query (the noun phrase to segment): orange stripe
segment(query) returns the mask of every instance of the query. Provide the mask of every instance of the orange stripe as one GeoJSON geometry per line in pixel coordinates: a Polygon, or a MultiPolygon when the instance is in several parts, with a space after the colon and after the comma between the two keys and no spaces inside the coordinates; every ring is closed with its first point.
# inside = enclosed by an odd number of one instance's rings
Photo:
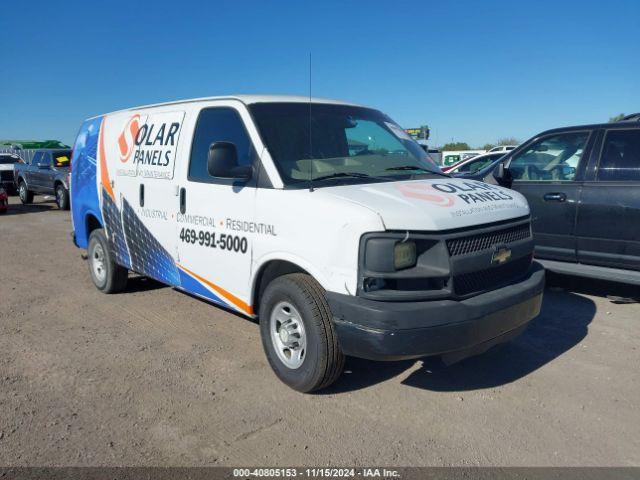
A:
{"type": "Polygon", "coordinates": [[[104,145],[104,126],[106,121],[106,117],[103,117],[100,128],[99,137],[99,151],[100,155],[101,177],[101,183],[111,197],[115,202],[115,197],[110,181],[109,174],[106,161],[106,157],[104,145]]]}
{"type": "Polygon", "coordinates": [[[214,290],[249,315],[253,315],[253,310],[252,306],[246,303],[242,300],[229,292],[200,276],[181,265],[177,266],[214,290]]]}

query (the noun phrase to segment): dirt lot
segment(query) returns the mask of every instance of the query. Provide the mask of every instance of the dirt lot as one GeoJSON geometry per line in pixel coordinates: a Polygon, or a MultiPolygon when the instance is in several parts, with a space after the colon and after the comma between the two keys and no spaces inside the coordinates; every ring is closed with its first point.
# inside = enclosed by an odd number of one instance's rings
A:
{"type": "Polygon", "coordinates": [[[258,466],[321,465],[640,465],[640,304],[612,303],[606,294],[633,295],[638,293],[615,285],[558,278],[547,290],[542,315],[514,343],[447,368],[436,359],[395,363],[378,363],[349,359],[346,373],[330,391],[315,395],[301,395],[281,385],[268,367],[260,343],[257,324],[146,279],[134,278],[126,293],[107,297],[93,288],[85,262],[70,241],[70,215],[40,198],[29,209],[18,205],[14,196],[9,214],[0,218],[0,465],[254,465],[258,466]]]}

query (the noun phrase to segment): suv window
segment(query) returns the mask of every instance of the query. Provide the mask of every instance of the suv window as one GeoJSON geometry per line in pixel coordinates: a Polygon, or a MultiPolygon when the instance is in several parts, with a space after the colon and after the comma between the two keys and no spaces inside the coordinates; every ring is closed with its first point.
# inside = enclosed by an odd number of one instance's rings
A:
{"type": "Polygon", "coordinates": [[[188,177],[190,181],[211,182],[215,179],[208,174],[207,163],[210,144],[220,141],[230,142],[236,145],[239,165],[249,165],[253,162],[254,152],[252,145],[241,118],[235,109],[227,107],[215,107],[202,110],[198,119],[194,135],[190,159],[188,177]]]}
{"type": "Polygon", "coordinates": [[[38,163],[42,163],[43,162],[43,158],[44,152],[35,152],[35,153],[30,162],[31,165],[37,166],[38,163]]]}
{"type": "Polygon", "coordinates": [[[485,155],[470,161],[459,167],[454,168],[452,172],[457,173],[474,173],[479,170],[487,166],[499,158],[504,157],[503,153],[496,153],[498,154],[485,155]]]}
{"type": "Polygon", "coordinates": [[[598,172],[598,179],[604,181],[640,181],[640,129],[634,129],[632,130],[611,130],[607,132],[603,146],[598,172]]]}
{"type": "Polygon", "coordinates": [[[42,156],[38,163],[49,165],[53,164],[52,163],[51,153],[49,152],[43,152],[42,156]]]}
{"type": "Polygon", "coordinates": [[[571,132],[546,137],[535,142],[518,154],[513,157],[509,166],[514,180],[527,181],[573,181],[590,132],[571,132]]]}

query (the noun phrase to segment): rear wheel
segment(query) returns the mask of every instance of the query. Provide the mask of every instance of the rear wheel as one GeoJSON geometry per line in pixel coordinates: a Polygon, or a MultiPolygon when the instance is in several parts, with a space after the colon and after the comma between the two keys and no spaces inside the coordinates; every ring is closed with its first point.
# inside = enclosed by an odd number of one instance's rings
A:
{"type": "Polygon", "coordinates": [[[115,263],[108,246],[108,242],[103,229],[95,229],[91,234],[89,238],[88,253],[88,261],[90,273],[94,284],[99,290],[106,294],[117,293],[123,290],[126,286],[128,275],[127,269],[115,263]]]}
{"type": "Polygon", "coordinates": [[[67,189],[61,184],[56,187],[55,191],[56,203],[61,210],[69,210],[69,193],[67,189]]]}
{"type": "Polygon", "coordinates": [[[279,379],[292,388],[302,392],[309,392],[327,387],[339,377],[344,367],[344,356],[340,349],[332,320],[332,316],[322,288],[311,276],[300,273],[293,273],[276,278],[266,288],[260,303],[260,327],[263,346],[269,363],[279,379]]]}
{"type": "Polygon", "coordinates": [[[18,191],[19,197],[22,203],[25,204],[29,204],[33,202],[33,198],[34,196],[33,192],[29,191],[26,184],[22,179],[19,184],[18,191]]]}

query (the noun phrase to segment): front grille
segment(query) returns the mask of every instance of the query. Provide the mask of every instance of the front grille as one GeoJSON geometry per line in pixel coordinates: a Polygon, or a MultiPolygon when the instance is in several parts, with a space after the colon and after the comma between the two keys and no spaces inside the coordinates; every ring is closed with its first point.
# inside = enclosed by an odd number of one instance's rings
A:
{"type": "Polygon", "coordinates": [[[0,181],[5,182],[13,182],[14,176],[13,171],[8,170],[4,171],[5,170],[1,171],[0,172],[0,181]]]}
{"type": "Polygon", "coordinates": [[[449,253],[452,257],[490,249],[495,245],[504,244],[526,239],[531,236],[530,223],[510,227],[500,230],[446,240],[449,253]]]}
{"type": "Polygon", "coordinates": [[[478,292],[492,290],[516,280],[525,275],[531,265],[532,255],[528,255],[502,265],[491,268],[463,274],[456,275],[452,278],[456,295],[463,296],[478,292]]]}

